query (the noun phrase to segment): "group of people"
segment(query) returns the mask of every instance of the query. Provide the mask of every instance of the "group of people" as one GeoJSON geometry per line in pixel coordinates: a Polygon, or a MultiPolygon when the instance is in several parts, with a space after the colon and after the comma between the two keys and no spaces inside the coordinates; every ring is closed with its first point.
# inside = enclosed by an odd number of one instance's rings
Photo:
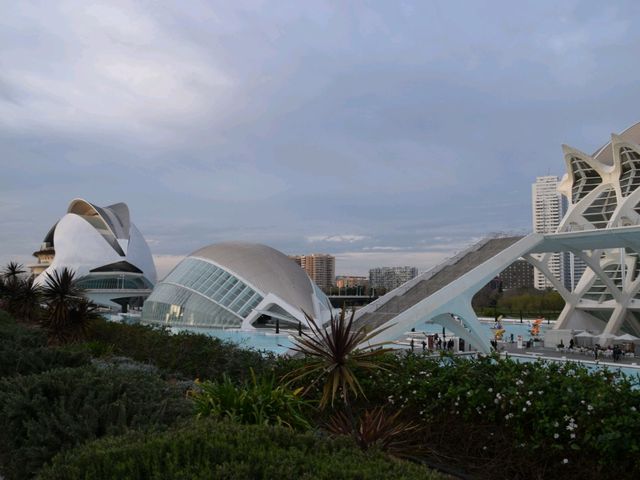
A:
{"type": "MultiPolygon", "coordinates": [[[[447,339],[442,338],[436,333],[433,340],[434,341],[434,345],[437,350],[441,350],[454,351],[455,343],[453,339],[445,340],[447,339]]],[[[425,338],[421,342],[423,352],[427,351],[427,343],[425,338]]],[[[414,351],[415,347],[415,341],[411,337],[410,344],[411,351],[414,351]]]]}
{"type": "MultiPolygon", "coordinates": [[[[607,348],[603,348],[600,344],[595,344],[593,347],[593,352],[595,359],[598,359],[599,351],[606,352],[604,351],[610,352],[612,357],[615,362],[621,359],[624,353],[624,352],[619,345],[609,346],[607,348]]],[[[574,339],[570,339],[568,347],[570,351],[574,349],[575,345],[574,339]]],[[[566,348],[562,340],[557,346],[560,348],[566,348]]]]}

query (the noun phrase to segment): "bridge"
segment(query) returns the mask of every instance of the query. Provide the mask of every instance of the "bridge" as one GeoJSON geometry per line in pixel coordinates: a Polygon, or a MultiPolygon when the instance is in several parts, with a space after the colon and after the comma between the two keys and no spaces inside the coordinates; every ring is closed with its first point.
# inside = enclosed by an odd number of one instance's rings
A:
{"type": "Polygon", "coordinates": [[[571,328],[571,320],[578,317],[586,328],[604,328],[603,335],[613,336],[623,325],[640,336],[640,323],[633,313],[640,310],[640,280],[635,270],[627,272],[629,280],[617,283],[606,271],[600,260],[603,252],[613,249],[629,249],[640,253],[640,227],[632,226],[550,234],[531,234],[527,236],[510,236],[486,238],[457,255],[356,311],[354,325],[363,326],[372,334],[369,344],[397,339],[413,328],[419,329],[425,323],[437,323],[448,329],[480,351],[487,353],[491,350],[490,342],[471,306],[472,297],[494,277],[517,259],[524,258],[546,275],[567,303],[556,325],[557,329],[571,328]],[[593,273],[584,277],[573,292],[567,290],[561,282],[553,276],[544,260],[545,256],[557,252],[571,252],[586,263],[593,273]],[[590,290],[596,282],[601,283],[610,295],[596,300],[585,298],[584,293],[590,290]],[[613,314],[604,321],[589,312],[612,308],[613,314]]]}

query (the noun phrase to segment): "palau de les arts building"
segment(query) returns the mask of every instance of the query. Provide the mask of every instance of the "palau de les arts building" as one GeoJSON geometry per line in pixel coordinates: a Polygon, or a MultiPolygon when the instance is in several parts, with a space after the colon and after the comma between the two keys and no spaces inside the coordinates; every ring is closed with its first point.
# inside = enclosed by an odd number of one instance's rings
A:
{"type": "Polygon", "coordinates": [[[141,307],[144,300],[151,292],[156,281],[156,270],[150,250],[141,233],[130,220],[130,213],[126,204],[119,203],[105,207],[100,207],[81,199],[74,199],[70,204],[65,215],[49,230],[42,243],[40,250],[32,254],[38,259],[37,263],[29,266],[38,285],[45,285],[49,275],[56,271],[61,272],[65,267],[73,271],[80,287],[84,288],[89,299],[100,306],[125,311],[130,307],[141,307]]]}

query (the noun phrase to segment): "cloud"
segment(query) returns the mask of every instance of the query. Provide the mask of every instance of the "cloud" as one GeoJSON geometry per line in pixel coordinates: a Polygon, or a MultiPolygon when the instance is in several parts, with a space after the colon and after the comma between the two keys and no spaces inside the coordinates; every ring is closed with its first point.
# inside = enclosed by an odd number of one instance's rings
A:
{"type": "Polygon", "coordinates": [[[323,242],[340,243],[354,243],[368,238],[367,236],[354,234],[341,234],[339,235],[312,235],[306,237],[307,241],[311,243],[323,242]]]}

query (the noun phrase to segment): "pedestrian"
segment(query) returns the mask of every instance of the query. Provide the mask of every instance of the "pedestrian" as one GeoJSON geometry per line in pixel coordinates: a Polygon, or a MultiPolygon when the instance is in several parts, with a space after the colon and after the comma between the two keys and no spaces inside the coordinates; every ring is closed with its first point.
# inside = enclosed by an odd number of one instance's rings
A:
{"type": "Polygon", "coordinates": [[[414,340],[415,339],[411,338],[410,342],[410,346],[412,353],[414,350],[414,340]]]}
{"type": "Polygon", "coordinates": [[[427,345],[425,341],[426,340],[422,340],[422,350],[424,353],[426,349],[426,345],[427,345]]]}

